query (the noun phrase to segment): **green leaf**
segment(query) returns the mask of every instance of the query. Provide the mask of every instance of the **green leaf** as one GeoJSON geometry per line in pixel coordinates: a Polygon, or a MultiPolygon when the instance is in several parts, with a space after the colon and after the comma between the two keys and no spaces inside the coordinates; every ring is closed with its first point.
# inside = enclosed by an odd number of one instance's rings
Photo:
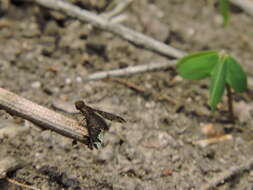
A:
{"type": "Polygon", "coordinates": [[[179,75],[186,79],[191,80],[199,80],[208,77],[216,64],[217,64],[219,56],[217,51],[202,51],[196,53],[190,54],[186,56],[185,56],[178,61],[176,68],[179,75]]]}
{"type": "Polygon", "coordinates": [[[219,9],[220,13],[223,17],[223,22],[224,26],[227,26],[229,20],[230,12],[229,14],[230,8],[229,0],[219,0],[219,9]]]}
{"type": "Polygon", "coordinates": [[[221,55],[220,61],[215,67],[212,72],[210,89],[209,93],[209,105],[210,105],[212,110],[216,110],[215,109],[217,105],[221,100],[222,96],[224,92],[226,81],[226,73],[227,63],[223,60],[226,59],[222,56],[221,55]]]}
{"type": "Polygon", "coordinates": [[[225,61],[227,64],[226,82],[237,92],[242,92],[246,91],[247,87],[247,76],[245,72],[243,70],[241,66],[233,57],[229,56],[228,55],[225,59],[225,61]]]}

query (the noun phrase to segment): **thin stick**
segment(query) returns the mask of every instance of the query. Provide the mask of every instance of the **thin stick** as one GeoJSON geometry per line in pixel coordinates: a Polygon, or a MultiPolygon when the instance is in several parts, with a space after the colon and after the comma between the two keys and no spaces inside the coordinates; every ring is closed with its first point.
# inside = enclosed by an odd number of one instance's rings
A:
{"type": "Polygon", "coordinates": [[[252,169],[253,165],[253,158],[252,158],[243,164],[237,167],[233,167],[228,170],[225,171],[221,173],[221,175],[210,180],[207,181],[210,181],[206,184],[202,185],[199,189],[200,190],[208,190],[212,189],[228,180],[232,177],[239,174],[251,169],[252,169]]]}
{"type": "Polygon", "coordinates": [[[110,78],[106,78],[106,80],[113,81],[123,85],[129,88],[141,93],[145,93],[146,89],[144,87],[140,86],[138,86],[138,85],[127,80],[122,79],[118,78],[114,78],[108,77],[110,78]]]}
{"type": "Polygon", "coordinates": [[[87,135],[87,131],[85,127],[80,126],[77,121],[73,120],[53,111],[30,101],[17,95],[2,88],[0,88],[0,109],[3,109],[12,114],[16,115],[32,122],[40,127],[44,129],[49,129],[67,137],[69,137],[78,141],[82,142],[86,144],[88,140],[83,136],[87,135]]]}
{"type": "MultiPolygon", "coordinates": [[[[133,66],[128,67],[120,69],[110,70],[93,73],[84,78],[84,81],[88,81],[104,79],[110,77],[114,77],[127,76],[145,72],[151,71],[164,69],[170,67],[172,67],[176,65],[177,60],[172,60],[174,61],[169,61],[161,63],[152,63],[144,64],[133,66]]],[[[253,88],[253,77],[248,75],[248,87],[253,88]]]]}
{"type": "MultiPolygon", "coordinates": [[[[78,7],[62,1],[57,0],[51,1],[53,0],[33,0],[33,1],[41,5],[45,7],[50,8],[61,11],[70,16],[77,18],[82,21],[90,23],[95,26],[104,30],[106,30],[117,35],[126,40],[138,46],[141,46],[151,50],[165,56],[171,56],[179,58],[185,55],[185,52],[176,49],[172,47],[160,42],[140,33],[134,31],[123,26],[119,24],[115,24],[95,14],[85,10],[81,9],[78,7]]],[[[252,15],[253,11],[253,6],[250,0],[231,0],[232,3],[244,9],[247,13],[252,15]]],[[[124,75],[119,69],[114,71],[106,71],[106,73],[99,73],[92,75],[88,77],[92,80],[96,80],[108,77],[109,76],[120,76],[124,75]]],[[[128,74],[133,74],[147,71],[149,70],[142,70],[138,71],[128,74]]],[[[161,67],[166,68],[170,64],[166,65],[166,63],[164,66],[160,65],[161,67]]],[[[253,82],[248,85],[253,87],[253,82]]],[[[28,0],[26,1],[32,1],[32,0],[28,0]]],[[[156,68],[159,69],[159,66],[156,68]]],[[[132,68],[134,70],[136,69],[132,68]]],[[[251,78],[253,80],[251,76],[250,80],[251,78]]],[[[138,65],[137,68],[138,70],[138,65]]]]}
{"type": "Polygon", "coordinates": [[[182,57],[185,53],[172,47],[165,44],[147,36],[143,34],[130,29],[120,24],[113,23],[106,19],[93,13],[80,8],[64,1],[59,0],[32,0],[35,2],[42,6],[63,12],[67,15],[76,18],[78,18],[80,21],[87,22],[99,28],[110,32],[117,35],[126,40],[132,43],[137,46],[146,48],[147,49],[151,50],[167,57],[173,57],[177,58],[182,57]]]}
{"type": "Polygon", "coordinates": [[[10,183],[14,184],[21,187],[34,190],[39,190],[41,189],[28,185],[24,184],[19,182],[14,179],[8,178],[5,179],[10,183]]]}
{"type": "Polygon", "coordinates": [[[138,73],[146,72],[169,67],[170,66],[175,66],[176,62],[177,61],[166,61],[168,62],[157,63],[141,64],[143,65],[132,66],[120,69],[105,71],[103,71],[95,73],[89,75],[85,78],[83,79],[86,81],[94,80],[98,80],[110,77],[125,76],[132,75],[138,73]]]}
{"type": "Polygon", "coordinates": [[[113,19],[111,18],[123,12],[130,4],[131,2],[132,4],[133,0],[124,0],[119,2],[118,2],[115,8],[110,11],[100,14],[103,17],[107,19],[113,19]]]}
{"type": "Polygon", "coordinates": [[[227,135],[225,135],[213,137],[206,139],[195,141],[193,141],[193,144],[198,145],[202,147],[205,147],[211,144],[212,144],[225,141],[226,140],[232,140],[233,138],[233,136],[229,134],[227,135]]]}
{"type": "Polygon", "coordinates": [[[234,119],[233,106],[233,97],[230,86],[227,84],[226,85],[227,92],[228,104],[229,118],[230,121],[234,122],[235,118],[234,119]]]}
{"type": "Polygon", "coordinates": [[[110,78],[106,78],[106,80],[113,81],[114,81],[120,84],[127,86],[127,87],[132,89],[138,92],[142,93],[146,95],[150,95],[151,97],[160,101],[165,101],[171,104],[176,105],[176,103],[174,99],[162,94],[158,93],[159,92],[150,91],[141,86],[139,86],[135,84],[125,80],[118,78],[114,78],[108,77],[110,78]]]}
{"type": "Polygon", "coordinates": [[[247,0],[231,0],[231,4],[232,3],[237,6],[244,10],[246,13],[252,16],[253,16],[253,1],[247,0]]]}
{"type": "MultiPolygon", "coordinates": [[[[53,9],[61,11],[70,16],[77,18],[82,21],[87,22],[97,27],[110,32],[117,35],[126,40],[136,45],[136,46],[140,46],[158,53],[165,56],[172,56],[176,58],[179,58],[185,55],[185,52],[176,49],[147,36],[132,30],[119,24],[115,24],[109,21],[102,17],[88,11],[81,9],[78,7],[62,1],[56,0],[52,1],[52,0],[32,0],[37,3],[42,6],[53,9]]],[[[164,68],[173,65],[177,62],[173,61],[174,64],[166,63],[158,64],[156,68],[154,62],[153,66],[151,64],[133,67],[126,70],[115,70],[92,74],[85,79],[89,80],[97,80],[105,78],[109,76],[124,76],[130,74],[134,74],[142,72],[149,71],[156,69],[164,68]],[[131,69],[136,71],[132,72],[130,71],[131,69]]],[[[247,12],[252,15],[253,11],[252,3],[248,0],[240,1],[242,0],[231,0],[231,2],[238,6],[242,8],[247,12]]],[[[252,86],[250,82],[248,85],[253,87],[253,81],[252,86]]],[[[33,1],[31,0],[27,0],[28,1],[33,1]]]]}

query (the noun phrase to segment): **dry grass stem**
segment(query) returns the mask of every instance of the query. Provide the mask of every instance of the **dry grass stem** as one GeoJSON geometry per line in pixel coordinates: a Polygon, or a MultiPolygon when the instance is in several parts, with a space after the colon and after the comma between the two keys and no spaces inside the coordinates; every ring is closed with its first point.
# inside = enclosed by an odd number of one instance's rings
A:
{"type": "Polygon", "coordinates": [[[35,190],[39,190],[41,189],[28,185],[24,184],[19,182],[14,179],[8,178],[5,179],[10,183],[14,184],[23,188],[35,190]]]}
{"type": "Polygon", "coordinates": [[[222,135],[224,136],[219,136],[206,139],[202,140],[195,141],[192,143],[200,146],[203,147],[209,146],[208,145],[216,143],[221,142],[228,140],[232,140],[233,138],[233,136],[231,135],[222,135]]]}
{"type": "MultiPolygon", "coordinates": [[[[173,57],[177,58],[182,57],[185,53],[175,48],[153,39],[141,33],[135,31],[124,26],[120,24],[116,24],[96,14],[80,8],[69,3],[64,1],[58,0],[32,0],[42,6],[56,10],[60,11],[69,16],[79,19],[80,21],[87,22],[100,29],[108,31],[126,40],[139,47],[143,47],[168,57],[173,57]]],[[[26,1],[32,1],[28,0],[26,1]]]]}
{"type": "Polygon", "coordinates": [[[66,136],[84,143],[88,140],[83,136],[87,135],[87,131],[85,127],[80,126],[78,122],[72,119],[66,117],[49,109],[39,105],[17,95],[2,88],[0,88],[0,108],[6,111],[11,114],[21,117],[32,122],[38,126],[44,129],[48,129],[56,132],[62,135],[66,136]]]}
{"type": "Polygon", "coordinates": [[[131,75],[138,73],[146,72],[161,69],[167,68],[171,66],[175,66],[176,62],[174,61],[170,61],[166,62],[162,62],[162,63],[157,62],[153,63],[145,64],[134,66],[130,66],[125,68],[99,72],[88,75],[86,78],[83,79],[86,81],[95,80],[99,80],[104,79],[110,77],[128,76],[131,75]]]}

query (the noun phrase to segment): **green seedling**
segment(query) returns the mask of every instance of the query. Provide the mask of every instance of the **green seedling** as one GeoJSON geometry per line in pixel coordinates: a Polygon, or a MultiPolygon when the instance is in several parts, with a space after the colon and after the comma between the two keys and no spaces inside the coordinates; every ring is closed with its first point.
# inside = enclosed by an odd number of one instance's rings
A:
{"type": "Polygon", "coordinates": [[[213,111],[216,109],[217,105],[221,100],[224,93],[225,89],[227,90],[228,102],[228,108],[230,115],[230,120],[234,121],[232,92],[231,87],[236,92],[242,92],[246,91],[247,87],[247,77],[240,64],[233,57],[228,55],[223,52],[211,51],[203,51],[191,54],[190,54],[180,59],[177,64],[177,71],[179,75],[186,79],[191,80],[200,80],[209,77],[211,78],[211,81],[209,91],[209,98],[208,103],[213,111]]]}
{"type": "Polygon", "coordinates": [[[224,26],[228,26],[227,25],[229,21],[230,13],[230,4],[229,0],[219,0],[219,11],[223,18],[223,22],[224,26]]]}

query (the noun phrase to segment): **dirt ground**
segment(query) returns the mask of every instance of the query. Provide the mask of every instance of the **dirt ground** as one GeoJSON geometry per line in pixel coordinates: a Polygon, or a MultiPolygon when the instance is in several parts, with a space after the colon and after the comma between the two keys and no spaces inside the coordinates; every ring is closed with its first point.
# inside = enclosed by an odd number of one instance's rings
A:
{"type": "MultiPolygon", "coordinates": [[[[9,174],[8,177],[22,183],[44,190],[70,189],[79,190],[87,189],[102,190],[152,190],[156,189],[195,190],[231,167],[244,163],[253,156],[253,127],[252,119],[253,107],[252,90],[235,96],[235,112],[239,119],[234,125],[225,123],[227,117],[225,97],[217,113],[212,113],[207,105],[208,95],[208,81],[189,82],[178,77],[174,67],[160,71],[148,72],[120,78],[143,88],[146,92],[159,94],[167,97],[172,101],[167,101],[138,92],[114,81],[103,80],[86,82],[82,79],[93,72],[162,61],[167,59],[149,51],[134,46],[110,33],[94,28],[89,24],[81,22],[37,5],[17,0],[0,0],[0,86],[41,105],[54,109],[52,105],[60,101],[72,104],[77,100],[82,99],[92,106],[120,115],[127,120],[127,124],[110,123],[110,129],[104,136],[104,147],[98,150],[90,150],[80,142],[73,146],[73,140],[50,131],[42,131],[29,122],[13,117],[1,110],[0,115],[0,130],[11,127],[17,129],[25,126],[27,130],[19,130],[14,135],[0,137],[0,159],[9,156],[20,159],[25,163],[23,167],[9,174]],[[208,138],[202,129],[209,124],[213,125],[218,132],[231,135],[232,139],[219,142],[204,147],[195,143],[208,138]]],[[[239,60],[249,75],[253,75],[252,63],[253,57],[253,18],[233,6],[230,24],[227,28],[222,28],[222,18],[218,13],[216,4],[207,0],[176,0],[164,1],[140,0],[133,2],[125,12],[127,18],[122,24],[186,52],[210,49],[224,49],[239,60]]],[[[222,190],[235,189],[246,190],[253,189],[253,172],[247,171],[220,185],[216,189],[222,190]]],[[[77,0],[72,0],[72,2],[91,11],[101,13],[104,7],[96,1],[89,5],[77,0]]],[[[1,179],[0,189],[27,189],[1,179]]]]}

